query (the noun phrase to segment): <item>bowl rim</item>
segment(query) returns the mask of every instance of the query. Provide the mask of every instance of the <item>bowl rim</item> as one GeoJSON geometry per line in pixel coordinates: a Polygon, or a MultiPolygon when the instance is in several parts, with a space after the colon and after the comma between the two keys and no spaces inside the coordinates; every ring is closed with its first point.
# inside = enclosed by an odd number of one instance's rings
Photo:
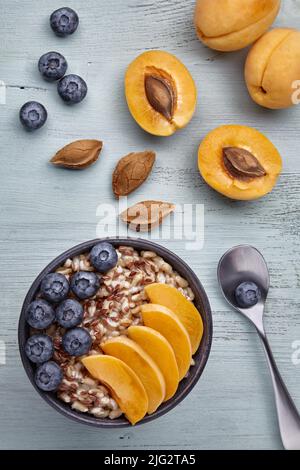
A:
{"type": "Polygon", "coordinates": [[[45,267],[35,279],[28,291],[23,303],[18,324],[18,342],[21,359],[24,369],[29,380],[37,392],[50,406],[61,414],[76,422],[98,428],[127,428],[132,426],[125,417],[118,418],[114,420],[99,418],[73,410],[69,404],[65,403],[56,397],[55,392],[49,393],[41,391],[36,385],[34,379],[35,365],[31,363],[25,354],[24,346],[29,334],[25,334],[30,328],[26,325],[25,314],[27,307],[37,294],[42,278],[47,274],[54,271],[67,259],[88,251],[96,244],[106,240],[114,246],[130,246],[139,251],[153,251],[166,260],[179,274],[188,279],[189,284],[194,291],[196,299],[201,305],[202,318],[204,325],[204,333],[198,350],[194,356],[195,364],[192,368],[190,374],[180,382],[177,392],[170,400],[161,404],[157,411],[150,415],[146,415],[136,426],[148,423],[166,414],[178,405],[192,390],[199,380],[206,366],[210,354],[213,334],[213,323],[211,307],[205,290],[199,279],[190,266],[177,255],[163,246],[146,239],[131,237],[106,237],[91,240],[78,244],[58,255],[45,267]]]}

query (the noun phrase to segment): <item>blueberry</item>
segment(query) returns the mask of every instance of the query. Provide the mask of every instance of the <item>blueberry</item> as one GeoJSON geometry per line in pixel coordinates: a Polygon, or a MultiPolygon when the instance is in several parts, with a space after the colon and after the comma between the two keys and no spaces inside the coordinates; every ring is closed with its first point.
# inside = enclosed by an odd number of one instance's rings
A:
{"type": "Polygon", "coordinates": [[[60,326],[64,328],[72,328],[78,325],[82,322],[83,318],[84,310],[81,304],[77,300],[73,299],[67,299],[58,306],[56,310],[56,319],[60,326]]]}
{"type": "Polygon", "coordinates": [[[115,267],[118,261],[118,256],[116,251],[114,247],[110,243],[106,242],[101,242],[93,247],[90,253],[90,259],[91,263],[96,270],[101,273],[105,273],[115,267]]]}
{"type": "Polygon", "coordinates": [[[36,329],[41,330],[48,328],[53,322],[55,318],[55,311],[49,303],[42,299],[39,299],[32,302],[28,307],[26,311],[26,321],[31,327],[36,329]]]}
{"type": "Polygon", "coordinates": [[[36,101],[31,101],[24,104],[21,108],[19,112],[19,117],[22,124],[27,130],[32,131],[36,130],[42,127],[45,123],[47,119],[47,112],[44,106],[36,101]]]}
{"type": "Polygon", "coordinates": [[[76,12],[72,9],[67,7],[63,7],[53,12],[50,17],[50,24],[52,29],[57,36],[63,37],[72,34],[76,31],[79,23],[79,18],[76,12]]]}
{"type": "Polygon", "coordinates": [[[46,275],[42,281],[40,290],[43,297],[48,301],[54,303],[58,303],[64,300],[68,295],[70,287],[69,288],[69,283],[65,276],[61,274],[57,273],[51,273],[46,275]]]}
{"type": "Polygon", "coordinates": [[[50,361],[39,366],[36,372],[35,377],[35,381],[37,386],[42,390],[46,392],[49,392],[57,390],[63,378],[63,374],[61,369],[57,363],[50,361]]]}
{"type": "Polygon", "coordinates": [[[65,351],[72,356],[78,357],[88,353],[91,347],[92,343],[92,339],[88,331],[82,328],[76,328],[69,330],[63,335],[62,340],[62,346],[65,351]]]}
{"type": "Polygon", "coordinates": [[[81,102],[85,97],[87,93],[88,88],[86,82],[80,77],[78,75],[70,74],[62,78],[58,83],[58,88],[57,86],[58,93],[62,99],[66,102],[70,104],[75,104],[81,102]]]}
{"type": "Polygon", "coordinates": [[[74,274],[71,279],[70,286],[71,284],[71,289],[76,296],[80,299],[86,299],[94,296],[97,292],[100,286],[100,281],[98,276],[93,272],[89,272],[81,271],[74,274]]]}
{"type": "Polygon", "coordinates": [[[48,361],[52,358],[54,350],[53,343],[52,339],[47,335],[43,335],[37,334],[30,337],[27,341],[25,347],[25,352],[27,356],[30,361],[38,364],[43,363],[48,361]]]}
{"type": "Polygon", "coordinates": [[[66,60],[64,56],[59,53],[55,52],[48,52],[40,57],[38,64],[39,71],[44,78],[49,81],[55,81],[61,79],[65,75],[68,65],[66,60]]]}
{"type": "Polygon", "coordinates": [[[239,307],[244,308],[249,308],[257,304],[261,297],[261,291],[259,287],[253,282],[249,281],[250,282],[244,282],[242,283],[236,288],[235,293],[235,298],[237,303],[239,307]]]}

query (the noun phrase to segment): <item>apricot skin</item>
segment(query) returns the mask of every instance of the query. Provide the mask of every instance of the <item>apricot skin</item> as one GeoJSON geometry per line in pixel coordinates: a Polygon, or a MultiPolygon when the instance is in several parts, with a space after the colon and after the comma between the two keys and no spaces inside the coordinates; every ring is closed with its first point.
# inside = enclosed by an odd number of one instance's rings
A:
{"type": "Polygon", "coordinates": [[[280,9],[281,0],[198,0],[196,5],[195,14],[195,26],[199,39],[210,48],[221,51],[234,51],[246,47],[254,42],[267,31],[274,21],[280,9]]]}
{"type": "Polygon", "coordinates": [[[300,79],[300,31],[292,29],[282,29],[278,28],[267,33],[256,42],[250,51],[247,58],[245,68],[245,78],[248,90],[253,100],[258,104],[264,107],[272,109],[281,109],[290,107],[297,103],[293,102],[293,95],[295,91],[293,84],[300,79]]]}
{"type": "Polygon", "coordinates": [[[198,164],[200,173],[207,184],[220,193],[231,199],[240,200],[250,200],[257,199],[264,196],[272,190],[282,169],[282,162],[280,154],[270,140],[257,130],[246,126],[232,125],[225,125],[214,130],[207,135],[200,145],[198,153],[198,164]],[[223,162],[223,147],[237,147],[246,149],[253,154],[264,168],[267,174],[265,176],[257,178],[252,178],[248,181],[242,181],[231,176],[226,169],[223,162]]]}
{"type": "Polygon", "coordinates": [[[136,58],[129,66],[126,72],[125,79],[125,93],[128,106],[131,113],[136,122],[148,133],[158,136],[170,136],[180,129],[186,126],[192,118],[195,110],[197,99],[197,90],[193,79],[186,67],[173,55],[164,51],[153,50],[145,52],[136,58]],[[145,75],[152,71],[160,71],[170,78],[175,87],[176,101],[173,118],[170,121],[152,107],[147,98],[145,87],[145,75]]]}

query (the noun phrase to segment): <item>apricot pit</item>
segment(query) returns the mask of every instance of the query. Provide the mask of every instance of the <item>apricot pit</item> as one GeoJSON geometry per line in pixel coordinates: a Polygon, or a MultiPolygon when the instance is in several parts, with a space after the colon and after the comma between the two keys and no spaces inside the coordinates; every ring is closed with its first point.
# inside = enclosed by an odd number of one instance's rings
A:
{"type": "Polygon", "coordinates": [[[186,67],[174,56],[164,51],[159,51],[155,50],[146,52],[137,57],[128,67],[125,78],[125,93],[129,109],[133,117],[136,121],[143,129],[151,134],[159,136],[167,136],[171,135],[188,124],[194,114],[197,97],[196,87],[193,79],[186,67]]]}

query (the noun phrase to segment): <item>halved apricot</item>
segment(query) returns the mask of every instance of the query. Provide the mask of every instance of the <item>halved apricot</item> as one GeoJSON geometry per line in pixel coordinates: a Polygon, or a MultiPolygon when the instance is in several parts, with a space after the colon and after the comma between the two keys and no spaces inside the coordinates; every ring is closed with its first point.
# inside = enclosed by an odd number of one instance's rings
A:
{"type": "Polygon", "coordinates": [[[148,398],[143,384],[133,370],[126,364],[122,361],[114,357],[103,355],[96,355],[83,358],[82,362],[93,378],[97,379],[107,387],[123,412],[133,425],[145,417],[148,409],[148,398]]]}
{"type": "Polygon", "coordinates": [[[192,302],[188,301],[180,291],[174,287],[166,284],[156,283],[145,286],[145,291],[151,303],[163,305],[171,310],[179,319],[188,332],[190,338],[193,355],[199,347],[203,332],[203,322],[200,313],[192,302]]]}
{"type": "Polygon", "coordinates": [[[161,371],[164,377],[166,385],[166,392],[164,400],[165,401],[169,400],[176,392],[179,384],[179,374],[175,354],[169,342],[157,331],[151,328],[144,326],[132,326],[128,328],[128,333],[129,337],[143,348],[145,352],[149,354],[155,362],[161,371]]]}
{"type": "Polygon", "coordinates": [[[128,67],[125,78],[125,93],[129,109],[133,117],[136,121],[143,129],[151,134],[162,136],[167,136],[171,135],[188,124],[194,114],[197,98],[197,93],[195,84],[193,79],[186,67],[173,55],[164,51],[153,50],[144,53],[137,57],[128,67]]]}
{"type": "Polygon", "coordinates": [[[205,138],[200,145],[198,153],[198,164],[200,172],[207,184],[220,193],[232,199],[241,200],[250,200],[262,197],[271,191],[275,185],[282,170],[282,162],[281,157],[278,151],[268,138],[257,130],[246,126],[236,125],[226,125],[217,128],[209,133],[205,138]]]}
{"type": "Polygon", "coordinates": [[[184,378],[190,368],[192,357],[192,350],[189,336],[185,328],[176,315],[170,310],[162,305],[148,304],[141,305],[142,318],[145,325],[156,330],[164,336],[170,344],[173,349],[178,367],[180,380],[184,378]]]}
{"type": "Polygon", "coordinates": [[[101,347],[105,353],[120,359],[124,362],[137,374],[145,388],[148,398],[148,414],[154,413],[163,401],[165,397],[166,390],[165,381],[161,371],[151,357],[146,353],[142,347],[130,339],[124,336],[120,336],[109,340],[102,344],[101,347]]]}

